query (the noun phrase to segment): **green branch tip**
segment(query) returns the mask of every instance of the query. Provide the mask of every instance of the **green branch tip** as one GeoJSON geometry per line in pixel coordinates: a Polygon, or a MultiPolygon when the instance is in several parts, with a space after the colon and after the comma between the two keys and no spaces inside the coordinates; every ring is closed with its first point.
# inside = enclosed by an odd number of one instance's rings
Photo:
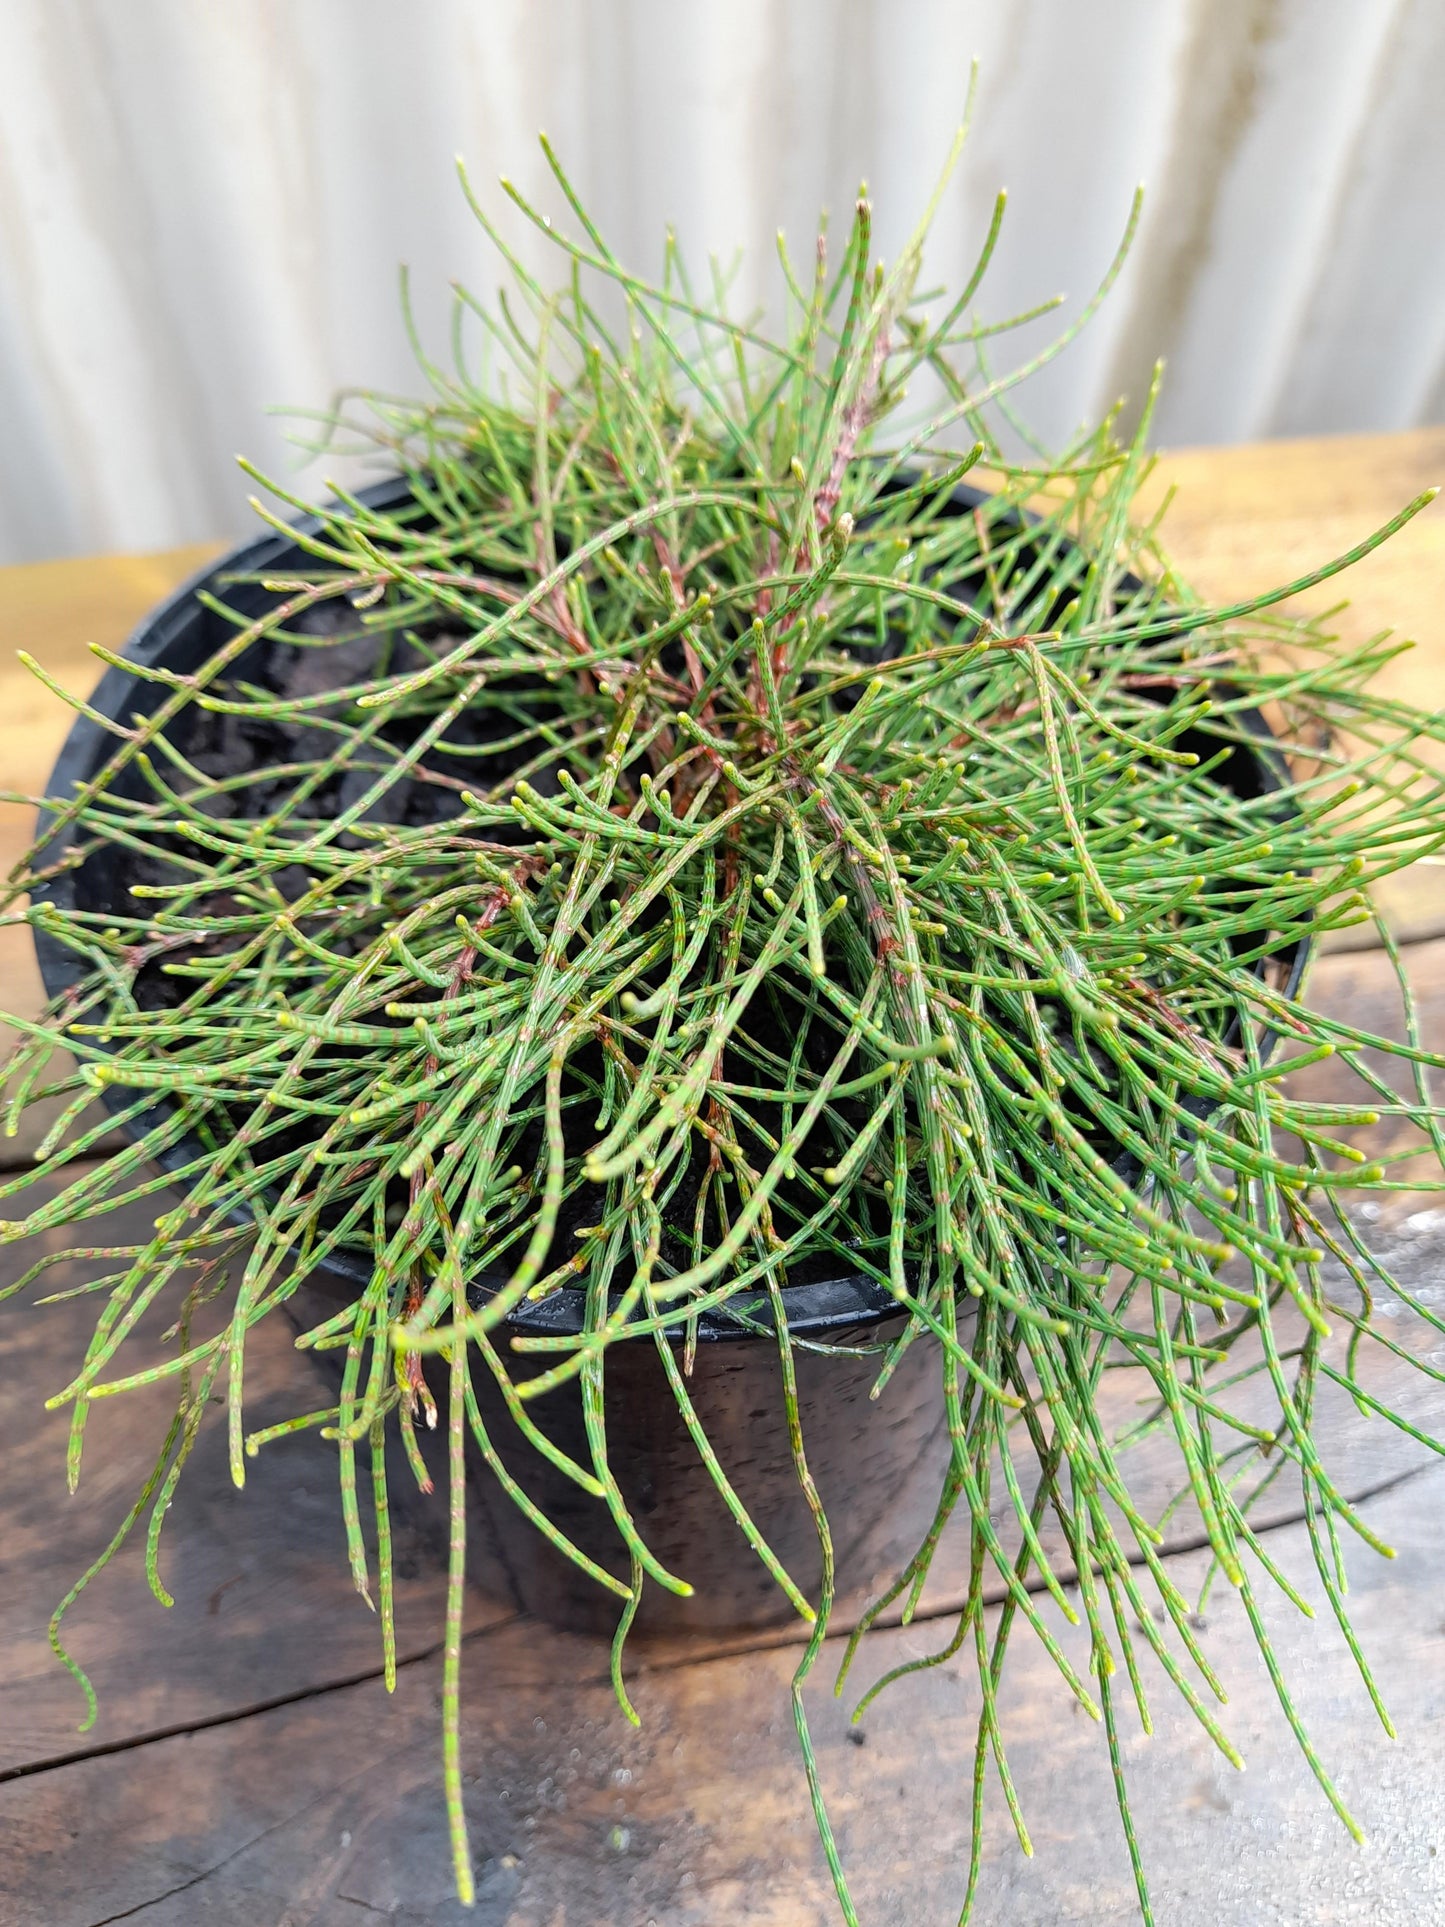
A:
{"type": "Polygon", "coordinates": [[[1182,1528],[1236,1591],[1292,1732],[1348,1826],[1290,1700],[1249,1575],[1302,1602],[1257,1525],[1273,1481],[1295,1481],[1320,1584],[1378,1708],[1346,1611],[1341,1526],[1387,1555],[1320,1442],[1321,1388],[1439,1448],[1368,1388],[1367,1347],[1439,1377],[1403,1321],[1441,1322],[1391,1265],[1358,1200],[1445,1186],[1442,1068],[1375,890],[1445,851],[1444,721],[1384,693],[1392,640],[1349,645],[1283,603],[1374,551],[1437,493],[1290,583],[1220,606],[1190,594],[1135,511],[1156,381],[1128,446],[1108,420],[1051,454],[1019,411],[1019,393],[1093,314],[1123,262],[1051,341],[1012,366],[999,344],[1045,311],[993,318],[978,291],[999,237],[1000,194],[973,272],[951,291],[921,291],[926,220],[880,271],[868,206],[796,260],[778,243],[780,329],[729,312],[725,271],[693,279],[671,235],[658,281],[618,262],[543,136],[570,233],[559,232],[504,176],[503,191],[558,252],[555,291],[510,245],[457,173],[509,276],[494,305],[457,288],[449,357],[427,349],[402,290],[425,397],[351,392],[307,428],[333,470],[369,451],[397,480],[310,506],[252,466],[268,560],[226,564],[197,595],[214,647],[186,670],[95,652],[146,685],[109,715],[52,689],[106,736],[108,756],[47,805],[47,831],[11,873],[0,916],[33,925],[55,1001],[14,1021],[0,1129],[38,1147],[0,1237],[38,1254],[5,1293],[89,1299],[96,1313],[71,1384],[66,1481],[78,1480],[93,1401],[146,1388],[175,1414],[143,1501],[148,1580],[180,1467],[218,1404],[236,1479],[264,1444],[330,1454],[353,1582],[377,1611],[385,1683],[396,1680],[392,1467],[448,1528],[442,1775],[458,1894],[471,1897],[461,1704],[468,1489],[479,1482],[617,1604],[609,1676],[630,1720],[623,1654],[638,1612],[693,1592],[651,1546],[688,1541],[671,1492],[635,1518],[615,1418],[623,1356],[656,1359],[652,1392],[683,1429],[713,1515],[810,1629],[792,1696],[804,1768],[842,1918],[856,1921],[808,1730],[803,1688],[836,1614],[834,1550],[877,1524],[817,1475],[840,1377],[885,1411],[931,1415],[948,1444],[926,1532],[848,1642],[957,1581],[962,1608],[927,1665],[958,1659],[978,1682],[969,1908],[990,1773],[1029,1852],[1006,1749],[1004,1670],[1016,1636],[1035,1639],[1104,1736],[1142,1896],[1120,1724],[1131,1704],[1148,1732],[1144,1647],[1227,1760],[1243,1765],[1212,1710],[1223,1693],[1161,1550],[1182,1528]],[[300,1307],[332,1403],[246,1431],[246,1376],[258,1327],[300,1307]],[[1298,985],[1310,945],[1369,918],[1399,994],[1399,1021],[1309,1005],[1298,985]],[[772,1510],[732,1484],[732,1462],[784,1454],[817,1540],[811,1601],[779,1556],[772,1510]],[[711,1333],[733,1329],[740,1368],[768,1377],[740,1435],[707,1394],[711,1333]],[[67,1236],[116,1209],[131,1243],[76,1245],[74,1281],[46,1292],[67,1236]],[[847,1337],[799,1318],[847,1280],[847,1337]],[[1369,1088],[1343,1103],[1309,1069],[1335,1060],[1369,1088]],[[1090,1642],[1077,1668],[1042,1593],[1090,1642]],[[1164,1462],[1176,1494],[1158,1519],[1149,1498],[1164,1462]]]}

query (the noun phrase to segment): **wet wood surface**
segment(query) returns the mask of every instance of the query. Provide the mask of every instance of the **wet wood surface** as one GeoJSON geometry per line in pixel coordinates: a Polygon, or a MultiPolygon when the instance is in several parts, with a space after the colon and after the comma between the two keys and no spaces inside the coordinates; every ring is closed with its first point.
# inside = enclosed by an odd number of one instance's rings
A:
{"type": "MultiPolygon", "coordinates": [[[[604,1645],[546,1630],[521,1614],[482,1550],[468,1597],[462,1756],[480,1887],[470,1916],[452,1900],[439,1754],[442,1520],[414,1499],[399,1522],[399,1683],[384,1693],[376,1624],[346,1572],[332,1449],[311,1432],[264,1451],[239,1494],[230,1485],[220,1427],[207,1427],[169,1515],[160,1561],[176,1604],[160,1607],[130,1546],[73,1608],[66,1634],[100,1694],[96,1725],[78,1732],[84,1702],[47,1644],[48,1616],[123,1517],[165,1434],[166,1402],[141,1392],[96,1408],[78,1493],[64,1487],[66,1417],[42,1409],[79,1361],[95,1301],[78,1296],[45,1308],[0,1302],[0,1921],[6,1927],[96,1927],[125,1918],[156,1927],[352,1927],[368,1920],[562,1927],[828,1927],[837,1917],[798,1758],[788,1686],[801,1649],[792,1633],[647,1642],[628,1664],[640,1731],[615,1710],[604,1645]]],[[[1269,1624],[1317,1750],[1367,1833],[1358,1847],[1331,1814],[1298,1753],[1232,1595],[1213,1593],[1198,1636],[1230,1693],[1223,1717],[1248,1766],[1230,1768],[1159,1675],[1145,1674],[1157,1730],[1146,1740],[1128,1720],[1123,1754],[1160,1927],[1445,1924],[1445,1467],[1422,1446],[1338,1403],[1319,1416],[1325,1462],[1397,1558],[1350,1551],[1352,1613],[1399,1732],[1386,1738],[1320,1595],[1297,1502],[1279,1483],[1260,1515],[1269,1551],[1318,1611],[1310,1621],[1281,1601],[1269,1624]]],[[[964,1890],[976,1692],[962,1659],[898,1682],[850,1726],[856,1694],[892,1667],[945,1644],[966,1577],[947,1543],[918,1618],[868,1634],[845,1702],[831,1694],[842,1640],[829,1641],[805,1696],[825,1790],[861,1918],[872,1927],[952,1923],[964,1890]]],[[[1034,1641],[1016,1638],[1001,1703],[1009,1756],[1036,1851],[1024,1859],[995,1786],[990,1789],[976,1921],[1012,1927],[1130,1923],[1137,1912],[1103,1741],[1034,1641]]],[[[1445,432],[1177,456],[1176,554],[1210,592],[1247,591],[1358,537],[1434,476],[1445,432]],[[1270,511],[1292,489],[1293,517],[1270,511]]],[[[199,558],[187,555],[0,571],[0,770],[17,789],[41,781],[65,724],[21,699],[7,658],[23,646],[77,690],[94,680],[82,632],[113,646],[148,602],[199,558]]],[[[1415,699],[1445,687],[1445,517],[1428,511],[1390,567],[1375,560],[1352,622],[1415,629],[1415,699]]],[[[1402,1281],[1445,1313],[1445,1208],[1403,1196],[1372,1225],[1402,1281]]],[[[1445,941],[1429,895],[1437,870],[1393,909],[1429,1043],[1445,1048],[1445,941]]],[[[255,1332],[247,1371],[251,1423],[326,1401],[313,1367],[274,1320],[255,1332]]],[[[1399,1031],[1393,972],[1376,949],[1321,958],[1310,995],[1358,1022],[1399,1031]]],[[[1385,1356],[1376,1387],[1424,1430],[1445,1430],[1441,1390],[1385,1356]]],[[[18,933],[0,931],[0,1006],[34,1008],[35,989],[18,933]]],[[[1146,1440],[1127,1461],[1146,1513],[1171,1496],[1171,1455],[1146,1440]]],[[[1181,1528],[1166,1561],[1186,1594],[1203,1580],[1206,1558],[1181,1528]]],[[[1401,1320],[1394,1337],[1445,1365],[1439,1335],[1401,1320]]],[[[1137,1386],[1110,1386],[1115,1430],[1137,1417],[1137,1386]]],[[[1347,1095],[1336,1066],[1317,1067],[1314,1095],[1347,1095]]],[[[55,1269],[53,1291],[94,1276],[77,1262],[55,1269]]],[[[1080,1667],[1083,1647],[1058,1616],[1051,1623],[1080,1667]]],[[[100,1222],[86,1236],[120,1242],[128,1225],[100,1222]]],[[[18,1267],[0,1252],[0,1291],[18,1267]]],[[[1,830],[19,848],[19,813],[1,830]]]]}

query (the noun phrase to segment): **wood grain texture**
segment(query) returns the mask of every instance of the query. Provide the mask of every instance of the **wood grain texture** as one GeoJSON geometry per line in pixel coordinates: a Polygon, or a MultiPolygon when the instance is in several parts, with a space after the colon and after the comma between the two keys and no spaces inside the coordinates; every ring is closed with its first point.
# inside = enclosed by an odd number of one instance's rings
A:
{"type": "MultiPolygon", "coordinates": [[[[236,1709],[380,1666],[378,1621],[349,1583],[333,1449],[258,1455],[240,1492],[230,1482],[223,1420],[204,1424],[161,1538],[160,1571],[177,1603],[166,1611],[150,1592],[134,1541],[79,1604],[66,1626],[66,1640],[95,1680],[101,1713],[89,1735],[78,1732],[84,1699],[51,1653],[46,1630],[50,1614],[125,1517],[163,1444],[175,1400],[161,1385],[92,1406],[79,1489],[70,1496],[65,1481],[66,1414],[42,1409],[81,1363],[98,1308],[96,1298],[79,1297],[41,1308],[16,1299],[0,1304],[0,1462],[5,1466],[0,1537],[0,1648],[7,1662],[0,1692],[0,1774],[92,1746],[110,1746],[145,1733],[234,1713],[236,1709]]],[[[440,1637],[446,1533],[441,1519],[415,1507],[398,1521],[397,1633],[402,1654],[431,1649],[440,1637]]],[[[327,1405],[332,1390],[311,1360],[296,1351],[284,1317],[263,1322],[248,1353],[248,1421],[253,1427],[327,1405]]],[[[113,1213],[89,1227],[101,1242],[124,1242],[143,1233],[169,1193],[113,1213]]],[[[161,1357],[157,1335],[174,1314],[174,1301],[137,1331],[137,1363],[161,1357]]],[[[106,1267],[74,1260],[47,1274],[46,1291],[69,1290],[106,1267]]],[[[473,1624],[511,1614],[511,1603],[476,1593],[473,1624]]],[[[33,1254],[8,1251],[0,1289],[33,1254]]]]}
{"type": "MultiPolygon", "coordinates": [[[[94,1302],[78,1297],[41,1311],[0,1304],[0,1454],[7,1470],[0,1536],[0,1733],[0,1920],[26,1927],[94,1927],[136,1908],[147,1923],[360,1923],[375,1913],[418,1925],[466,1918],[450,1899],[437,1761],[441,1509],[404,1504],[399,1604],[404,1667],[394,1700],[381,1690],[375,1622],[350,1585],[337,1513],[334,1452],[313,1432],[267,1449],[239,1494],[230,1487],[218,1423],[205,1432],[168,1520],[163,1565],[177,1605],[159,1608],[130,1549],[73,1612],[68,1634],[101,1693],[100,1725],[78,1736],[79,1697],[44,1640],[48,1612],[123,1512],[166,1424],[161,1397],[137,1393],[97,1409],[80,1493],[63,1493],[64,1418],[38,1410],[76,1361],[94,1302]]],[[[527,1926],[832,1927],[828,1887],[811,1829],[787,1700],[796,1635],[639,1642],[630,1663],[643,1730],[635,1736],[612,1706],[604,1647],[518,1617],[483,1546],[468,1604],[465,1765],[482,1880],[477,1920],[527,1926]]],[[[1284,1661],[1302,1692],[1317,1743],[1373,1837],[1360,1851],[1338,1830],[1295,1753],[1230,1599],[1211,1608],[1205,1642],[1231,1687],[1228,1723],[1251,1764],[1239,1779],[1156,1684],[1157,1739],[1126,1745],[1162,1923],[1190,1927],[1445,1921],[1434,1848],[1445,1834],[1445,1655],[1439,1515],[1445,1484],[1427,1450],[1335,1400],[1319,1414],[1325,1462],[1401,1555],[1388,1567],[1361,1550],[1352,1562],[1360,1629],[1403,1728],[1395,1749],[1380,1737],[1334,1632],[1278,1614],[1284,1661]]],[[[954,1665],[893,1687],[866,1715],[859,1745],[828,1693],[836,1641],[810,1697],[825,1779],[865,1922],[947,1922],[960,1892],[972,1711],[966,1668],[954,1665]]],[[[979,1920],[1124,1924],[1133,1919],[1131,1888],[1097,1727],[1072,1711],[1046,1658],[1022,1636],[1010,1662],[1007,1734],[1038,1857],[1024,1863],[993,1801],[979,1920]]],[[[946,1540],[919,1622],[870,1634],[854,1675],[859,1690],[898,1662],[938,1648],[965,1585],[961,1547],[946,1540]]],[[[256,1331],[247,1372],[253,1422],[324,1400],[324,1383],[275,1320],[256,1331]]],[[[1398,1028],[1394,979],[1380,951],[1321,959],[1313,995],[1387,1035],[1398,1028]]],[[[1405,1196],[1376,1221],[1390,1261],[1411,1288],[1444,1307],[1438,1210],[1405,1196]]],[[[1381,1355],[1375,1385],[1424,1429],[1442,1430],[1439,1389],[1381,1355]]],[[[1278,1488],[1259,1517],[1289,1574],[1311,1590],[1297,1499],[1278,1488]]],[[[1428,1040],[1445,1040],[1445,941],[1411,947],[1428,1040]]],[[[1174,1490],[1173,1452],[1145,1443],[1125,1460],[1143,1510],[1156,1514],[1174,1490]]],[[[1112,1429],[1129,1423],[1138,1391],[1121,1373],[1108,1386],[1112,1429]]],[[[1179,1522],[1171,1567],[1192,1586],[1204,1569],[1179,1522]]],[[[1401,1319],[1392,1336],[1435,1355],[1439,1336],[1401,1319]]]]}
{"type": "MultiPolygon", "coordinates": [[[[787,1703],[794,1652],[761,1652],[636,1674],[631,1685],[643,1727],[634,1733],[613,1706],[599,1647],[521,1626],[482,1632],[469,1642],[464,1659],[466,1796],[479,1875],[478,1907],[468,1914],[451,1899],[436,1743],[440,1678],[435,1659],[406,1670],[391,1700],[374,1680],[0,1786],[0,1904],[13,1927],[90,1927],[132,1916],[152,1927],[353,1927],[378,1916],[414,1927],[645,1927],[832,1927],[837,1916],[813,1831],[787,1703]]],[[[1296,1751],[1232,1597],[1213,1606],[1198,1637],[1227,1682],[1226,1724],[1248,1762],[1244,1775],[1229,1766],[1151,1672],[1156,1734],[1146,1741],[1128,1714],[1124,1755],[1160,1922],[1172,1927],[1364,1927],[1445,1920],[1445,1856],[1439,1788],[1445,1760],[1445,1642],[1439,1612],[1445,1553],[1430,1525],[1445,1498],[1445,1474],[1424,1474],[1364,1509],[1371,1527],[1406,1548],[1394,1563],[1366,1556],[1352,1562],[1354,1616],[1401,1731],[1393,1744],[1380,1732],[1334,1628],[1285,1609],[1270,1625],[1317,1746],[1368,1834],[1360,1849],[1334,1820],[1296,1751]]],[[[832,1641],[807,1698],[822,1778],[862,1919],[883,1927],[939,1927],[954,1919],[964,1880],[975,1693],[954,1666],[898,1682],[853,1729],[829,1690],[839,1647],[832,1641]]],[[[1036,1849],[1022,1859],[995,1788],[989,1795],[978,1919],[1017,1927],[1121,1927],[1137,1918],[1100,1729],[1073,1708],[1041,1647],[1019,1638],[1002,1703],[1006,1745],[1036,1849]]],[[[870,1638],[864,1678],[938,1648],[941,1628],[931,1623],[870,1638]]],[[[1270,1547],[1323,1615],[1300,1528],[1272,1534],[1270,1547]]],[[[1178,1556],[1172,1570],[1187,1589],[1202,1576],[1199,1555],[1178,1556]]],[[[1057,1623],[1074,1663],[1085,1663],[1080,1640],[1057,1623]]]]}

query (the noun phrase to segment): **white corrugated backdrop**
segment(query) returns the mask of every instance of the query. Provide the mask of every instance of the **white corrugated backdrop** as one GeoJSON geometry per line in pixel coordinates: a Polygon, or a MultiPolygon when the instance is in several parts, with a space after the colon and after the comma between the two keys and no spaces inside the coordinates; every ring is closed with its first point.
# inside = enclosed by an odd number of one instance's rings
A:
{"type": "MultiPolygon", "coordinates": [[[[747,248],[743,290],[768,296],[777,227],[804,245],[822,203],[847,214],[860,177],[869,182],[884,250],[913,224],[958,117],[973,54],[982,64],[976,131],[931,243],[930,280],[955,276],[976,251],[996,188],[1010,188],[1010,218],[982,306],[999,315],[1060,289],[1082,299],[1108,263],[1138,180],[1150,194],[1132,262],[1103,316],[1034,387],[1027,412],[1055,440],[1121,393],[1139,397],[1157,355],[1169,362],[1156,439],[1174,443],[1407,425],[1445,415],[1445,0],[0,0],[0,560],[179,543],[245,527],[238,449],[273,467],[295,461],[267,404],[322,405],[340,383],[414,387],[395,295],[396,262],[411,264],[423,321],[439,338],[450,279],[488,291],[496,272],[451,173],[460,150],[491,209],[508,210],[495,176],[545,192],[535,131],[546,128],[621,254],[651,268],[667,221],[694,255],[747,248]]],[[[539,266],[546,248],[512,213],[510,229],[539,266]]]]}

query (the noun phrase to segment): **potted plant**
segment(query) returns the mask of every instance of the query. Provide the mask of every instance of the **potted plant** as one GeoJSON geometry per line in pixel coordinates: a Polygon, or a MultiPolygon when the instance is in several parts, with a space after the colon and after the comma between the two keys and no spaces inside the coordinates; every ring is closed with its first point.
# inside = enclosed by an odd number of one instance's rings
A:
{"type": "Polygon", "coordinates": [[[344,401],[322,438],[378,454],[386,480],[312,510],[271,482],[266,536],[193,582],[152,617],[80,711],[7,912],[31,924],[53,1002],[23,1033],[3,1086],[10,1115],[62,1099],[37,1167],[58,1175],[120,1125],[126,1145],[2,1228],[8,1243],[79,1223],[122,1196],[175,1194],[146,1245],[121,1254],[68,1402],[76,1476],[89,1400],[167,1378],[176,1414],[130,1524],[160,1521],[212,1396],[225,1398],[233,1472],[304,1425],[333,1439],[353,1569],[393,1667],[387,1443],[398,1441],[424,1495],[435,1428],[451,1534],[443,1758],[459,1893],[471,1896],[456,1709],[469,1497],[489,1507],[539,1615],[607,1625],[624,1710],[624,1643],[638,1616],[749,1623],[780,1611],[805,1625],[793,1700],[814,1807],[845,1918],[855,1918],[808,1747],[803,1688],[834,1615],[840,1546],[897,1572],[885,1600],[917,1600],[945,1531],[967,1544],[971,1587],[949,1649],[974,1654],[980,1693],[973,1837],[992,1770],[1020,1827],[995,1696],[1012,1629],[1025,1620],[1106,1736],[1146,1916],[1117,1745],[1125,1697],[1148,1718],[1136,1655],[1151,1650],[1220,1748],[1237,1758],[1205,1695],[1218,1689],[1099,1410],[1102,1373],[1134,1370],[1177,1449],[1180,1490],[1265,1651],[1260,1584],[1289,1586],[1249,1523],[1252,1501],[1280,1473],[1301,1482],[1324,1589],[1344,1625],[1339,1529],[1374,1543],[1315,1447],[1312,1400],[1385,1334],[1372,1301],[1401,1294],[1351,1224],[1345,1194],[1425,1187],[1414,1148],[1371,1163],[1351,1135],[1387,1111],[1443,1149],[1427,1050],[1368,1034],[1299,1001],[1309,944],[1370,912],[1369,884],[1445,842],[1445,791],[1421,750],[1445,725],[1368,690],[1381,648],[1342,653],[1319,624],[1271,613],[1391,532],[1271,595],[1202,607],[1130,519],[1147,429],[1121,449],[1105,427],[1046,458],[1017,433],[1001,377],[970,305],[999,228],[956,300],[917,293],[923,226],[890,271],[874,264],[865,199],[839,252],[782,264],[791,320],[776,340],[691,285],[672,245],[655,285],[619,264],[554,163],[577,239],[512,197],[564,250],[568,281],[548,294],[476,210],[511,267],[512,292],[492,311],[460,293],[454,369],[421,358],[431,398],[344,401]],[[332,1377],[326,1406],[248,1435],[243,1362],[257,1321],[286,1314],[332,1377]],[[1366,1109],[1292,1095],[1285,1073],[1340,1052],[1377,1093],[1366,1109]],[[932,1522],[919,1544],[890,1539],[900,1486],[931,1479],[932,1522]],[[1055,1640],[1057,1616],[1087,1622],[1093,1658],[1081,1673],[1055,1640]],[[160,1351],[130,1342],[145,1311],[175,1313],[160,1351]],[[1414,1080],[1401,1096],[1374,1052],[1414,1080]]]}

